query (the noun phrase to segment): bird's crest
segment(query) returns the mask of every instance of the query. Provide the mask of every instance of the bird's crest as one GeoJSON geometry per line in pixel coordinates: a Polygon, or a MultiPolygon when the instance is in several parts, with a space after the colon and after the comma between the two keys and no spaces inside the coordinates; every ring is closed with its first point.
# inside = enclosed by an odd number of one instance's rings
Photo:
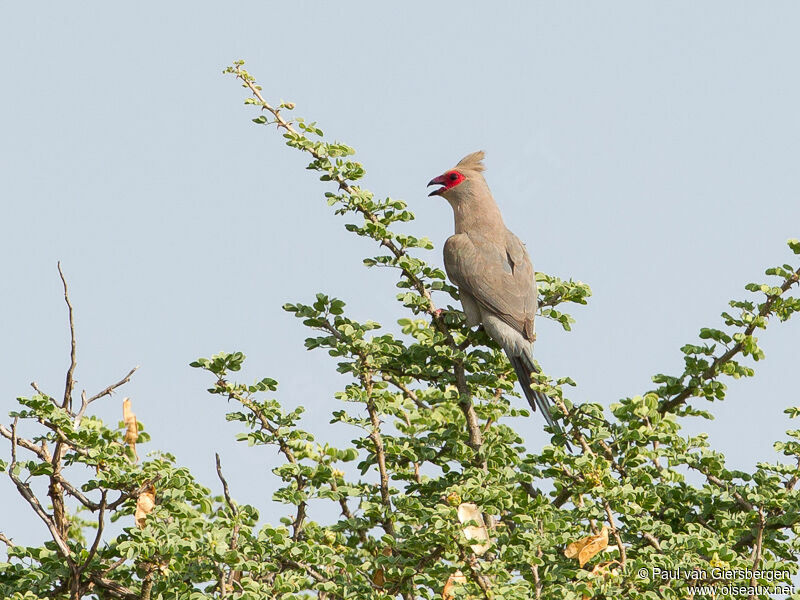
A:
{"type": "Polygon", "coordinates": [[[478,151],[465,156],[455,167],[460,168],[467,170],[471,170],[479,172],[483,172],[485,168],[483,161],[485,155],[484,151],[478,151]]]}

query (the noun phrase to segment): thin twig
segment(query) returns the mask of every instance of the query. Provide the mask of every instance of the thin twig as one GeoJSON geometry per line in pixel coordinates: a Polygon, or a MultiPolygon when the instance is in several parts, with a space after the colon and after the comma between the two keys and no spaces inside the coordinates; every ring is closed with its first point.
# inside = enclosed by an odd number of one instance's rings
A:
{"type": "Polygon", "coordinates": [[[663,552],[659,541],[656,537],[651,534],[647,532],[643,532],[642,535],[643,539],[648,542],[651,546],[659,552],[663,552]]]}
{"type": "Polygon", "coordinates": [[[698,465],[694,464],[688,464],[687,466],[699,472],[705,476],[708,482],[731,494],[739,508],[746,512],[751,512],[755,510],[754,505],[748,501],[737,491],[731,488],[733,484],[729,484],[715,476],[707,472],[698,465]]]}
{"type": "Polygon", "coordinates": [[[431,408],[427,404],[419,399],[414,391],[393,376],[383,372],[382,378],[393,385],[398,389],[404,393],[404,395],[414,402],[420,409],[428,410],[431,408]]]}
{"type": "Polygon", "coordinates": [[[613,515],[609,503],[604,500],[604,507],[612,533],[614,537],[620,553],[620,562],[623,570],[626,564],[626,552],[622,541],[614,521],[613,515]]]}
{"type": "MultiPolygon", "coordinates": [[[[322,583],[330,582],[331,580],[313,567],[304,563],[287,558],[279,557],[278,560],[290,567],[301,570],[305,572],[316,581],[322,583]]],[[[339,593],[334,593],[338,597],[344,597],[339,593]]]]}
{"type": "Polygon", "coordinates": [[[134,373],[138,370],[139,366],[137,365],[130,370],[124,377],[115,383],[112,384],[88,399],[86,403],[87,405],[105,396],[113,393],[118,388],[128,382],[134,373]]]}
{"type": "Polygon", "coordinates": [[[76,341],[73,308],[69,296],[67,283],[61,267],[60,260],[57,264],[59,274],[63,285],[64,296],[68,309],[71,344],[70,357],[70,364],[66,376],[65,389],[63,402],[61,407],[71,411],[72,401],[72,394],[74,386],[74,373],[76,365],[76,341]]]}
{"type": "Polygon", "coordinates": [[[39,395],[45,398],[54,402],[55,402],[53,398],[41,390],[38,385],[37,382],[34,381],[30,383],[30,385],[39,395]]]}
{"type": "MultiPolygon", "coordinates": [[[[345,497],[340,497],[338,501],[342,511],[342,513],[346,519],[355,523],[355,519],[345,497]]],[[[357,527],[357,534],[362,544],[367,544],[367,537],[363,528],[357,527]]],[[[334,493],[338,493],[338,486],[335,479],[335,474],[331,480],[331,489],[334,493]]]]}
{"type": "Polygon", "coordinates": [[[475,453],[477,462],[485,469],[486,465],[479,457],[479,452],[483,443],[482,435],[479,422],[473,404],[470,389],[466,381],[465,369],[462,361],[456,361],[454,367],[456,386],[459,396],[459,406],[464,414],[467,425],[469,439],[468,444],[475,453]]]}
{"type": "Polygon", "coordinates": [[[85,561],[78,569],[78,575],[86,569],[96,553],[104,528],[104,520],[107,497],[107,490],[103,490],[101,494],[101,500],[99,506],[98,524],[97,531],[95,538],[85,561]]]}
{"type": "Polygon", "coordinates": [[[385,513],[382,522],[384,529],[388,535],[395,536],[394,523],[389,515],[391,511],[391,502],[389,490],[389,479],[386,464],[386,457],[382,437],[380,431],[380,421],[376,407],[372,397],[372,381],[369,375],[364,375],[361,380],[365,387],[367,399],[367,410],[369,415],[372,428],[369,437],[373,444],[375,451],[379,470],[381,503],[383,504],[385,513]]]}
{"type": "MultiPolygon", "coordinates": [[[[280,109],[272,106],[264,99],[260,87],[255,82],[254,78],[242,70],[241,65],[236,65],[232,73],[248,88],[258,100],[259,106],[273,115],[275,125],[294,135],[300,135],[290,122],[286,121],[280,113],[280,109]]],[[[404,275],[411,283],[419,294],[426,300],[427,304],[424,310],[433,317],[434,322],[441,331],[446,331],[447,327],[441,314],[436,311],[430,292],[419,277],[405,266],[398,265],[404,275]]],[[[385,247],[398,259],[408,255],[406,251],[396,245],[394,241],[389,238],[383,238],[379,243],[385,247]]],[[[358,190],[349,184],[341,174],[337,173],[332,180],[343,191],[352,197],[358,190]]],[[[370,211],[359,205],[355,208],[366,219],[373,223],[377,223],[378,217],[370,211]]],[[[316,159],[324,159],[324,155],[313,147],[308,146],[303,149],[316,159]]]]}
{"type": "MultiPolygon", "coordinates": [[[[776,300],[800,280],[800,268],[792,276],[785,279],[784,283],[780,286],[781,294],[768,296],[767,300],[762,304],[758,313],[758,318],[754,318],[744,330],[742,339],[732,346],[723,354],[715,358],[707,368],[698,377],[699,381],[705,381],[718,376],[720,367],[726,363],[743,350],[746,341],[754,332],[763,318],[769,315],[776,300]]],[[[662,415],[673,410],[686,401],[697,389],[699,384],[687,386],[680,392],[672,398],[661,403],[658,409],[662,415]]]]}
{"type": "MultiPolygon", "coordinates": [[[[36,445],[31,441],[24,438],[16,437],[16,445],[17,445],[30,451],[37,455],[41,460],[49,462],[51,458],[45,447],[42,445],[36,445]]],[[[11,429],[10,430],[0,423],[0,435],[11,441],[13,436],[11,429]]]]}
{"type": "Polygon", "coordinates": [[[474,555],[467,556],[461,548],[459,553],[460,553],[462,559],[467,566],[472,578],[482,591],[482,595],[485,600],[490,600],[491,596],[491,590],[490,592],[491,583],[488,577],[479,571],[477,567],[477,559],[474,555]]]}
{"type": "Polygon", "coordinates": [[[137,498],[149,488],[154,486],[161,478],[161,474],[158,474],[153,477],[148,479],[137,488],[126,492],[120,492],[120,496],[114,501],[107,505],[107,510],[114,510],[128,499],[136,497],[137,498]]]}
{"type": "MultiPolygon", "coordinates": [[[[280,451],[285,457],[289,463],[296,464],[297,460],[285,438],[278,435],[278,428],[272,424],[257,403],[247,397],[243,396],[231,388],[228,394],[230,399],[236,400],[253,413],[258,420],[262,428],[274,436],[280,451]]],[[[292,536],[295,540],[299,539],[305,515],[306,502],[302,500],[298,506],[298,511],[293,523],[293,532],[292,536]]],[[[305,479],[299,473],[293,477],[296,482],[298,491],[302,491],[306,484],[305,479]]],[[[229,385],[223,380],[219,380],[218,384],[224,386],[229,385]]]]}
{"type": "MultiPolygon", "coordinates": [[[[753,575],[751,575],[750,584],[751,587],[755,587],[757,583],[755,573],[759,571],[762,558],[762,552],[763,534],[766,523],[763,510],[760,506],[758,509],[759,521],[756,544],[753,550],[753,575]]],[[[755,598],[755,595],[750,595],[749,598],[755,598]]]]}
{"type": "MultiPolygon", "coordinates": [[[[785,488],[790,491],[791,491],[797,483],[800,478],[796,472],[790,479],[786,481],[785,488]]],[[[797,465],[796,469],[800,470],[800,456],[797,459],[797,465]]]]}
{"type": "Polygon", "coordinates": [[[215,453],[216,469],[217,474],[223,486],[223,491],[226,503],[234,516],[238,516],[238,509],[230,496],[228,484],[222,473],[220,457],[218,453],[215,453]]]}

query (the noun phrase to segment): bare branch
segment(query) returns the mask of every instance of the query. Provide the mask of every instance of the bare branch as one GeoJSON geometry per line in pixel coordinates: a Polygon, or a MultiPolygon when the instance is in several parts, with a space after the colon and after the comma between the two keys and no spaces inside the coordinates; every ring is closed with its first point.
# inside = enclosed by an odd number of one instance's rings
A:
{"type": "Polygon", "coordinates": [[[133,374],[138,370],[139,366],[137,365],[130,370],[123,378],[107,387],[101,391],[89,398],[86,402],[87,405],[105,396],[112,394],[116,389],[129,382],[133,374]]]}
{"type": "MultiPolygon", "coordinates": [[[[226,502],[234,518],[239,514],[238,508],[233,501],[230,496],[228,484],[222,473],[221,463],[219,454],[215,452],[216,470],[223,487],[223,491],[226,502]]],[[[232,588],[237,571],[231,568],[228,573],[227,580],[224,577],[224,573],[221,573],[220,580],[220,593],[224,599],[227,595],[227,591],[232,588]]],[[[240,528],[238,520],[236,520],[233,529],[229,545],[230,549],[235,550],[238,546],[238,536],[240,528]]]]}
{"type": "Polygon", "coordinates": [[[217,475],[221,482],[223,487],[223,491],[226,503],[234,516],[238,515],[238,509],[232,500],[229,493],[229,489],[228,484],[222,473],[221,464],[220,458],[218,453],[215,453],[216,469],[217,475]]]}
{"type": "MultiPolygon", "coordinates": [[[[71,496],[80,502],[84,506],[92,511],[100,509],[104,501],[101,497],[101,503],[99,504],[90,499],[59,473],[57,476],[53,475],[61,485],[67,492],[71,496]]],[[[106,489],[101,492],[104,496],[106,493],[106,489]]]]}
{"type": "MultiPolygon", "coordinates": [[[[36,445],[31,441],[24,438],[16,437],[16,445],[17,445],[30,451],[37,455],[42,460],[50,462],[50,456],[43,445],[36,445]]],[[[10,430],[0,423],[0,435],[11,441],[14,436],[11,430],[10,430]]]]}
{"type": "Polygon", "coordinates": [[[39,387],[37,383],[37,382],[34,381],[30,383],[30,385],[39,395],[52,401],[55,403],[55,399],[54,399],[49,395],[43,392],[39,387]]]}
{"type": "Polygon", "coordinates": [[[66,376],[65,389],[63,402],[61,407],[71,411],[72,403],[72,394],[74,386],[74,373],[76,366],[76,342],[73,307],[70,300],[69,296],[67,283],[59,261],[57,264],[58,270],[63,286],[64,296],[68,309],[71,344],[70,357],[70,364],[66,376]]]}

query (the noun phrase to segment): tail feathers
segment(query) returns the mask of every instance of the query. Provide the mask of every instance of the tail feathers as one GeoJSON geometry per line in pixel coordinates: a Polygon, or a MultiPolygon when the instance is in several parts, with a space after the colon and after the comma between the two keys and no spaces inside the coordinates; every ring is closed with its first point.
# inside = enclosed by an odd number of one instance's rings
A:
{"type": "Polygon", "coordinates": [[[526,398],[533,411],[539,408],[547,422],[556,432],[563,433],[561,426],[552,417],[550,411],[552,404],[550,398],[543,393],[538,391],[534,391],[531,387],[531,372],[539,372],[535,365],[524,356],[508,356],[515,371],[526,398]]]}

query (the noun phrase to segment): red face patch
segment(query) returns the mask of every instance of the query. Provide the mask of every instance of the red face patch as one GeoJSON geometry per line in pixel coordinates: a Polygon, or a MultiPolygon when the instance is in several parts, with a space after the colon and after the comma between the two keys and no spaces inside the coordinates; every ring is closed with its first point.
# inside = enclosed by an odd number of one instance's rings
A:
{"type": "Polygon", "coordinates": [[[456,171],[451,171],[445,174],[445,189],[449,189],[461,183],[465,178],[460,172],[456,171]]]}
{"type": "Polygon", "coordinates": [[[435,190],[429,194],[429,196],[436,195],[440,195],[444,192],[458,185],[465,180],[465,176],[457,170],[451,170],[432,180],[428,185],[441,185],[442,187],[435,190]]]}

